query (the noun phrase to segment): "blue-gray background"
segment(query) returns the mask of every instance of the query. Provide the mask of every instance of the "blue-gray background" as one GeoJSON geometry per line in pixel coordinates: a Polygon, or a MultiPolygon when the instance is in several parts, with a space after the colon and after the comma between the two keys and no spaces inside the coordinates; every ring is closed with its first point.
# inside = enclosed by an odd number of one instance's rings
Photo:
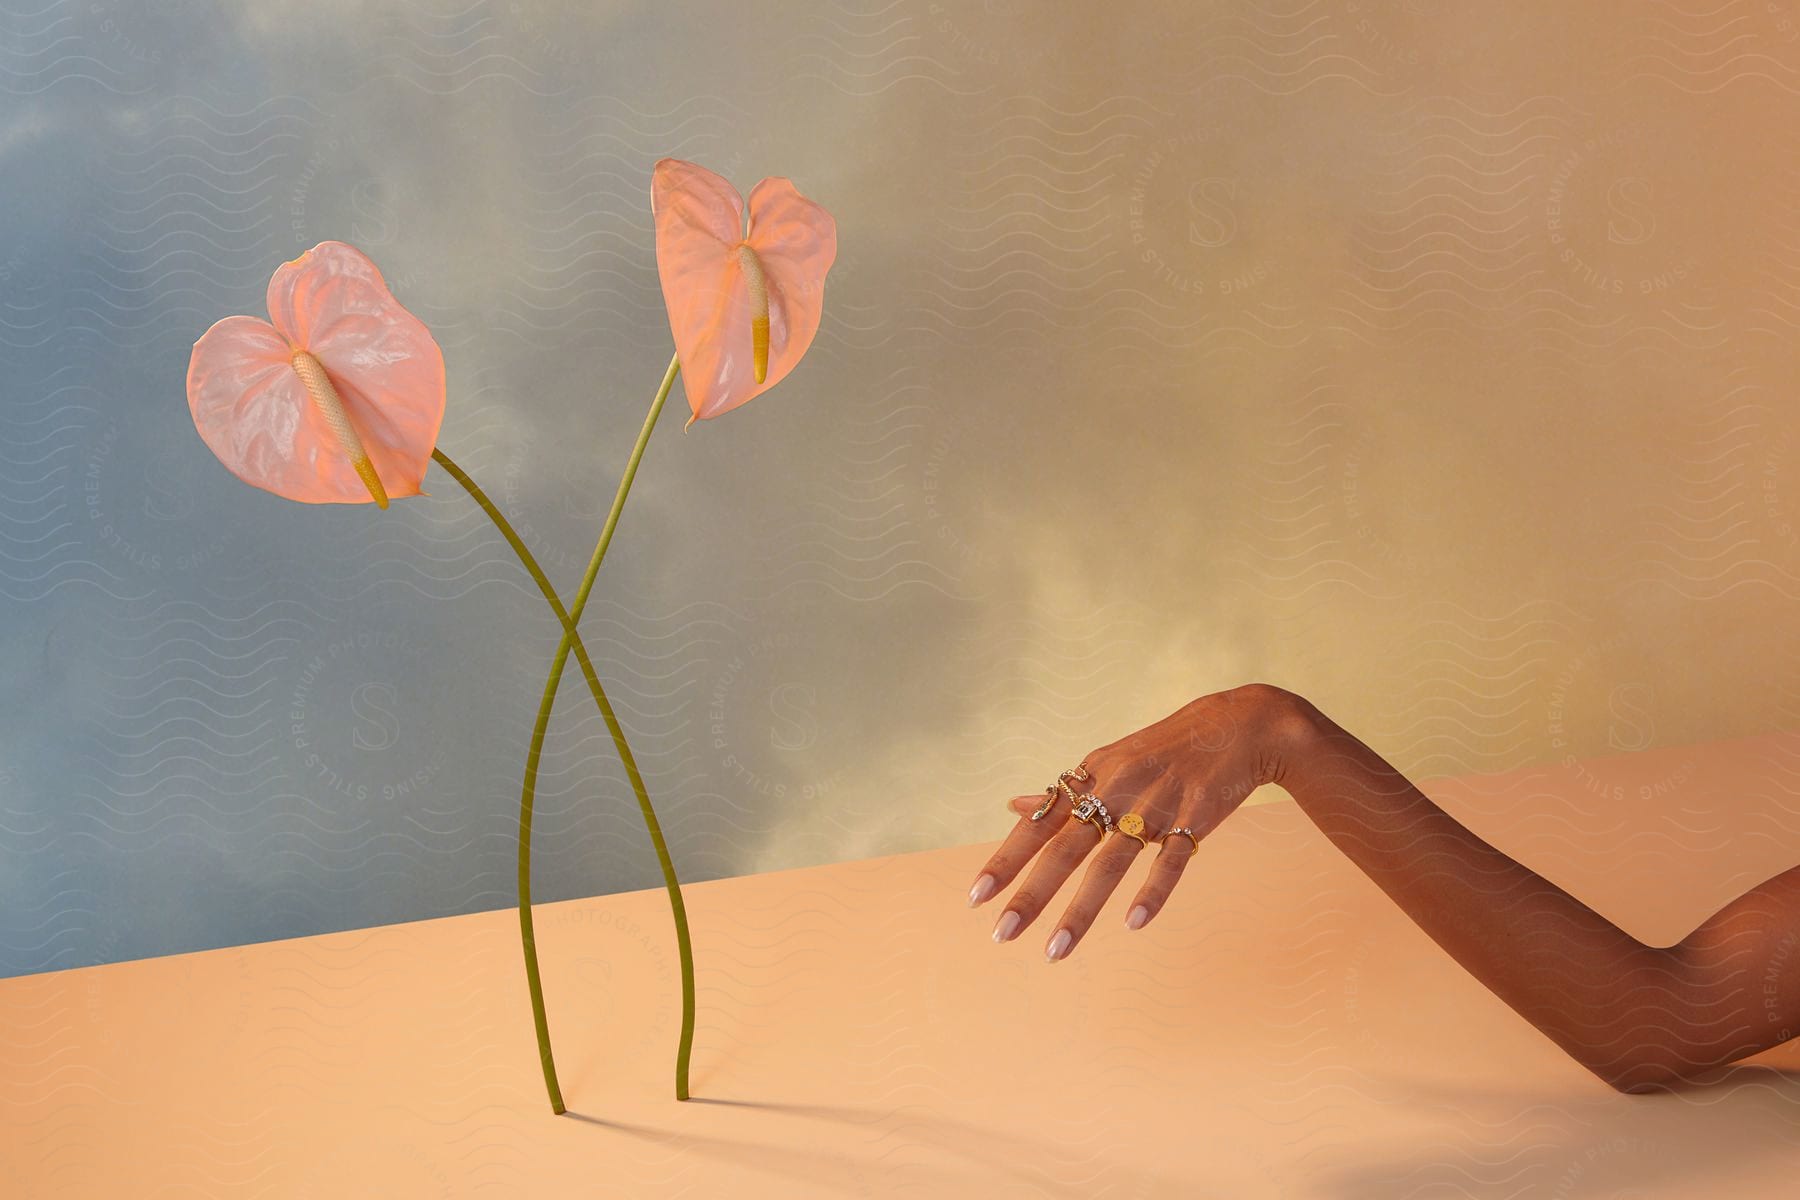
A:
{"type": "MultiPolygon", "coordinates": [[[[564,588],[573,589],[669,351],[646,202],[649,166],[664,154],[698,160],[741,188],[783,174],[836,215],[841,239],[820,336],[798,372],[763,399],[683,435],[680,391],[652,442],[583,628],[636,749],[685,882],[998,837],[1003,799],[1199,694],[1262,677],[1305,693],[1416,777],[1542,764],[1547,787],[1593,787],[1572,759],[1796,725],[1795,343],[1800,310],[1795,21],[1783,6],[1744,2],[1730,23],[1695,5],[1485,6],[1372,3],[1057,6],[866,0],[832,6],[444,1],[273,6],[8,0],[0,14],[0,664],[0,973],[38,971],[502,906],[512,902],[519,773],[555,627],[497,535],[446,476],[390,511],[293,505],[233,480],[198,441],[183,402],[188,349],[213,320],[261,310],[271,270],[325,238],[360,245],[445,347],[451,393],[441,443],[496,496],[564,588]]],[[[655,860],[605,730],[571,672],[539,784],[537,895],[545,900],[658,885],[655,860]]]]}

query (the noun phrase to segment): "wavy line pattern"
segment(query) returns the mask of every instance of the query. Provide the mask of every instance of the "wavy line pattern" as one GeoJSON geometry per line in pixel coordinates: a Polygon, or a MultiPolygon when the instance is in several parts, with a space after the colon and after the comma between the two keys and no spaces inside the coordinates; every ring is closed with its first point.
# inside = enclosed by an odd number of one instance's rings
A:
{"type": "MultiPolygon", "coordinates": [[[[590,1174],[596,1148],[606,1151],[609,1185],[630,1194],[840,1196],[981,1196],[1111,1194],[1142,1200],[1207,1191],[1246,1197],[1580,1195],[1587,1186],[1673,1197],[1694,1178],[1732,1171],[1738,1195],[1775,1200],[1785,1182],[1780,1154],[1793,1140],[1794,1085],[1774,1053],[1720,1085],[1649,1104],[1605,1090],[1433,947],[1290,803],[1250,809],[1214,833],[1200,852],[1207,888],[1183,895],[1139,934],[1097,927],[1072,957],[1045,968],[1032,939],[997,948],[983,935],[991,910],[968,914],[954,898],[987,849],[970,846],[735,879],[691,890],[701,1013],[693,1055],[695,1101],[677,1113],[666,1096],[680,989],[659,889],[543,907],[538,928],[575,1117],[557,1123],[544,1114],[527,1040],[496,1034],[518,1024],[518,995],[486,984],[515,962],[510,913],[486,913],[0,982],[0,1144],[24,1149],[26,1193],[102,1194],[125,1172],[145,1191],[334,1195],[398,1164],[415,1190],[543,1192],[590,1174]],[[1137,1105],[1134,1130],[1168,1145],[1204,1113],[1204,1153],[1146,1157],[1102,1129],[1044,1130],[1045,1114],[1082,1101],[1108,1112],[1137,1105]],[[120,1110],[160,1151],[132,1158],[96,1152],[115,1139],[120,1110]],[[964,914],[967,937],[946,937],[933,895],[964,914]],[[217,1080],[258,1080],[229,1110],[217,1103],[217,1080]],[[1420,1005],[1457,1007],[1455,1020],[1420,1021],[1420,1005]],[[294,1129],[330,1128],[334,1154],[294,1129]]],[[[1520,772],[1445,782],[1441,802],[1472,819],[1552,816],[1569,790],[1534,791],[1520,772]]],[[[1744,790],[1793,770],[1800,743],[1786,735],[1703,747],[1720,789],[1744,790]]],[[[1584,846],[1582,887],[1620,874],[1602,837],[1584,846]]],[[[1666,877],[1663,864],[1638,863],[1633,889],[1666,877]]],[[[1654,774],[1670,751],[1655,751],[1624,769],[1654,774]]]]}
{"type": "Polygon", "coordinates": [[[1711,95],[1737,85],[1759,88],[1769,85],[1790,95],[1800,94],[1800,31],[1791,8],[1781,3],[1730,0],[1726,3],[1697,3],[1693,0],[1657,0],[1618,44],[1608,68],[1626,85],[1649,79],[1692,96],[1711,95]]]}
{"type": "Polygon", "coordinates": [[[1644,507],[1641,526],[1620,541],[1610,570],[1625,586],[1666,589],[1685,602],[1727,599],[1741,589],[1768,589],[1789,604],[1800,599],[1800,526],[1793,517],[1800,500],[1791,494],[1795,457],[1800,452],[1791,415],[1780,412],[1782,404],[1741,369],[1722,381],[1716,403],[1669,430],[1674,468],[1662,497],[1644,507]]]}
{"type": "MultiPolygon", "coordinates": [[[[1195,694],[1266,675],[1319,698],[1414,776],[1529,770],[1526,788],[1583,799],[1509,827],[1525,854],[1552,870],[1607,838],[1634,864],[1730,850],[1728,832],[1697,807],[1669,825],[1632,825],[1624,774],[1570,763],[1793,724],[1800,432],[1790,394],[1800,310],[1800,177],[1789,127],[1797,47],[1784,8],[1743,0],[1608,7],[1598,48],[1555,5],[1523,6],[1508,23],[1411,0],[1278,0],[1026,16],[1013,6],[860,0],[778,26],[624,5],[431,0],[218,14],[203,6],[21,1],[0,6],[0,152],[18,186],[0,242],[0,663],[0,975],[41,971],[509,904],[522,747],[556,629],[498,537],[446,481],[386,513],[288,505],[231,480],[192,434],[179,399],[190,344],[220,316],[259,311],[271,267],[325,237],[363,245],[444,346],[452,394],[441,441],[503,503],[561,586],[574,586],[668,348],[644,181],[662,154],[698,159],[741,186],[782,173],[833,207],[842,237],[824,322],[802,370],[765,400],[686,433],[658,430],[588,619],[588,636],[689,882],[966,841],[1003,798],[1195,694]]],[[[563,698],[539,785],[539,895],[548,899],[658,885],[611,740],[577,688],[563,698]]],[[[1553,1181],[1554,1157],[1508,1142],[1461,1149],[1365,1184],[1399,1193],[1553,1181]]],[[[61,1048],[56,1003],[26,1009],[35,1084],[86,1097],[110,1083],[61,1048]]],[[[859,1024],[881,1051],[855,1078],[910,1105],[944,1082],[907,1077],[910,1041],[859,1024]]],[[[268,1190],[272,1159],[246,1126],[191,1190],[268,1190]]],[[[342,1017],[316,996],[280,1017],[276,1080],[342,1017]]],[[[1319,1069],[1298,1018],[1321,984],[1305,940],[1280,988],[1302,1078],[1319,1069]]],[[[759,952],[812,955],[838,932],[830,923],[716,954],[717,989],[759,952]]],[[[1784,845],[1789,760],[1737,847],[1784,845]]],[[[470,1146],[497,1178],[513,1169],[506,1128],[477,1125],[470,1146]]],[[[1106,1000],[1152,1028],[1164,1013],[1127,974],[1106,1000]]],[[[899,1177],[929,1191],[900,1122],[883,1129],[899,1177]]],[[[1058,1163],[1075,1178],[1098,1169],[1101,1143],[1075,1137],[1058,1163]]],[[[478,1038],[460,1027],[446,1045],[481,1092],[478,1038]]],[[[1348,926],[1328,912],[1299,933],[1325,942],[1348,926]]],[[[1675,769],[1652,784],[1688,800],[1697,782],[1675,769]]],[[[294,993],[345,964],[297,964],[294,993]]],[[[754,1011],[716,1049],[757,1037],[754,1011]]],[[[671,1150],[668,1185],[694,1185],[671,1150]]]]}

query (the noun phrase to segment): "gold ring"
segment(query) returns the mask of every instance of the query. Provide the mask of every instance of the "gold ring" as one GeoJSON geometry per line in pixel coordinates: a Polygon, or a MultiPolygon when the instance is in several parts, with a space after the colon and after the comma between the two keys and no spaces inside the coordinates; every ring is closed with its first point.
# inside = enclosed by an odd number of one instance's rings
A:
{"type": "Polygon", "coordinates": [[[1171,829],[1159,839],[1159,844],[1166,844],[1168,838],[1177,835],[1187,836],[1192,842],[1196,853],[1198,848],[1198,839],[1192,830],[1186,827],[1177,827],[1171,829]]]}
{"type": "Polygon", "coordinates": [[[1102,800],[1091,792],[1084,792],[1076,800],[1076,805],[1072,814],[1076,819],[1094,826],[1099,831],[1102,842],[1113,827],[1113,821],[1102,800]]]}
{"type": "Polygon", "coordinates": [[[1140,845],[1147,847],[1148,843],[1143,835],[1145,826],[1144,822],[1141,816],[1135,813],[1126,813],[1119,818],[1116,827],[1117,832],[1139,841],[1140,845]]]}
{"type": "Polygon", "coordinates": [[[1091,826],[1096,829],[1102,842],[1106,839],[1106,830],[1103,824],[1097,817],[1078,812],[1073,815],[1077,821],[1091,826]]]}
{"type": "Polygon", "coordinates": [[[1081,782],[1089,778],[1086,761],[1084,759],[1078,767],[1065,770],[1059,773],[1057,780],[1045,788],[1046,798],[1030,816],[1030,820],[1034,822],[1041,820],[1049,813],[1055,802],[1059,789],[1069,797],[1071,805],[1077,804],[1077,798],[1066,782],[1069,777],[1081,782]]]}

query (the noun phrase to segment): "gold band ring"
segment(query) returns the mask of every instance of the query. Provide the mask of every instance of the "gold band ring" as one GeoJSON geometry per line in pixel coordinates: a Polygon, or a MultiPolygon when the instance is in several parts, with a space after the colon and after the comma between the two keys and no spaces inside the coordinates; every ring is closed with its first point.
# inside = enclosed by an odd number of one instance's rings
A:
{"type": "Polygon", "coordinates": [[[1196,853],[1198,848],[1198,836],[1188,827],[1177,827],[1171,829],[1159,839],[1159,844],[1166,844],[1169,837],[1179,835],[1188,837],[1192,842],[1196,853]]]}
{"type": "Polygon", "coordinates": [[[1148,842],[1144,836],[1145,825],[1141,816],[1135,813],[1126,813],[1119,818],[1116,827],[1117,832],[1138,841],[1141,846],[1147,847],[1148,842]]]}
{"type": "Polygon", "coordinates": [[[1073,815],[1076,819],[1096,826],[1100,830],[1102,841],[1113,828],[1113,821],[1102,800],[1091,792],[1084,792],[1077,799],[1073,815]]]}

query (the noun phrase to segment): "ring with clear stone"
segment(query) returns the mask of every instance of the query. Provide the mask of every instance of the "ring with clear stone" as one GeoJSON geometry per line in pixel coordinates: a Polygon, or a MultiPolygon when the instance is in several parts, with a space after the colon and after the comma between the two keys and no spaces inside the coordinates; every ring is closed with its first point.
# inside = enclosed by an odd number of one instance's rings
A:
{"type": "Polygon", "coordinates": [[[1073,814],[1074,818],[1095,827],[1100,831],[1102,840],[1113,830],[1113,820],[1104,803],[1098,796],[1090,792],[1084,792],[1079,796],[1073,814]]]}
{"type": "Polygon", "coordinates": [[[1177,835],[1187,836],[1193,843],[1195,852],[1198,848],[1198,839],[1193,830],[1187,827],[1177,827],[1171,829],[1158,840],[1159,844],[1165,844],[1169,837],[1177,835]]]}

